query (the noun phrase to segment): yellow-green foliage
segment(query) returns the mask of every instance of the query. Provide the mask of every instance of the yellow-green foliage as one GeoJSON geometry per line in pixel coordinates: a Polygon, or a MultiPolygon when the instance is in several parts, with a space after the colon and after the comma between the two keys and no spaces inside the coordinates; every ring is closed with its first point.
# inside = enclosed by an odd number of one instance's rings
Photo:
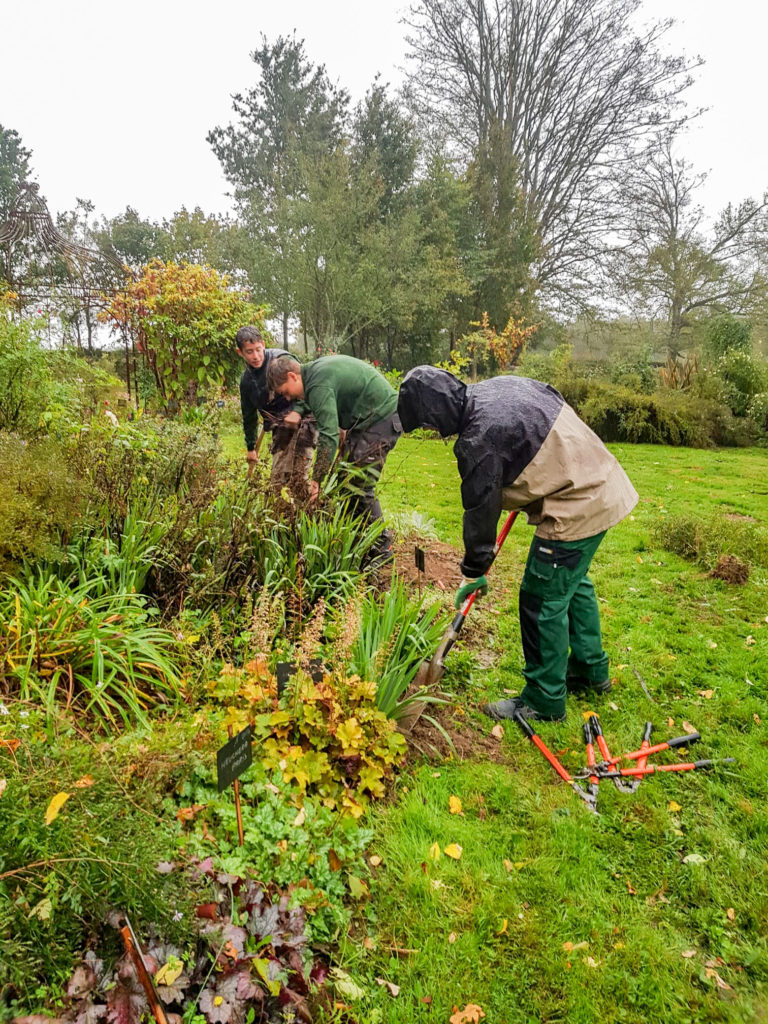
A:
{"type": "Polygon", "coordinates": [[[347,678],[340,674],[327,674],[317,683],[301,670],[292,678],[278,702],[276,680],[261,659],[249,663],[241,670],[226,666],[211,686],[213,696],[228,707],[227,722],[235,729],[244,728],[250,721],[262,762],[269,770],[280,769],[286,782],[296,787],[300,797],[309,794],[318,796],[326,806],[358,818],[372,799],[385,794],[385,781],[405,754],[406,742],[394,725],[375,705],[376,684],[354,676],[347,678]]]}

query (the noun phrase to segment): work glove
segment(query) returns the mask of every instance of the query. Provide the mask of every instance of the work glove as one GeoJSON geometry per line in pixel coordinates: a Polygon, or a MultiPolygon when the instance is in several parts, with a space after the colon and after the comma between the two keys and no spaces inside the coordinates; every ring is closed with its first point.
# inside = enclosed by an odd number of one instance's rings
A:
{"type": "Polygon", "coordinates": [[[460,609],[467,597],[475,591],[478,597],[485,595],[488,589],[488,583],[485,575],[482,575],[475,579],[469,579],[462,576],[462,585],[457,592],[455,600],[455,608],[460,609]]]}

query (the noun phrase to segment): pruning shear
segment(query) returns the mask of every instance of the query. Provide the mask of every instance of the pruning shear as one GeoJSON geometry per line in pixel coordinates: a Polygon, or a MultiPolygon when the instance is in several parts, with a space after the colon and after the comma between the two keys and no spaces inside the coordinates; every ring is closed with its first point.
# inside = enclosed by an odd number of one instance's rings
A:
{"type": "Polygon", "coordinates": [[[525,734],[539,750],[561,778],[568,783],[574,791],[593,813],[597,814],[597,780],[593,783],[591,779],[586,789],[582,788],[567,771],[557,757],[552,753],[527,720],[517,712],[513,717],[525,734]]]}

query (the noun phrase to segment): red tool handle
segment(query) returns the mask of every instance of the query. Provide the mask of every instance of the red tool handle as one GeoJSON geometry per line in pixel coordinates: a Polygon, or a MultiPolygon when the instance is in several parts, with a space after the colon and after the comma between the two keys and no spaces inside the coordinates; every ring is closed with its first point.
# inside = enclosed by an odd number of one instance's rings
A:
{"type": "Polygon", "coordinates": [[[687,746],[702,738],[698,731],[688,735],[677,737],[661,743],[641,749],[626,753],[620,757],[606,758],[612,765],[623,759],[635,760],[659,752],[681,746],[687,746]]]}
{"type": "Polygon", "coordinates": [[[708,768],[714,765],[734,762],[735,758],[726,758],[719,761],[711,759],[700,760],[695,762],[678,763],[674,764],[627,768],[605,773],[600,777],[607,778],[615,778],[623,776],[642,776],[662,772],[672,772],[708,768]]]}
{"type": "MultiPolygon", "coordinates": [[[[509,512],[495,543],[493,551],[493,558],[495,559],[504,543],[519,513],[517,510],[509,512]]],[[[452,628],[457,632],[460,630],[464,620],[475,601],[477,596],[477,591],[473,591],[465,600],[452,624],[452,628]]]]}
{"type": "Polygon", "coordinates": [[[601,728],[597,715],[592,715],[588,721],[591,732],[605,761],[610,763],[614,763],[620,759],[612,758],[601,728]]]}
{"type": "Polygon", "coordinates": [[[526,735],[540,751],[561,778],[569,783],[574,782],[572,778],[557,758],[547,747],[525,718],[519,715],[515,715],[515,720],[522,729],[526,735]]]}
{"type": "Polygon", "coordinates": [[[643,756],[638,759],[637,764],[639,768],[645,768],[648,760],[647,753],[650,743],[650,737],[652,732],[653,726],[651,722],[646,722],[645,728],[641,744],[641,750],[646,752],[643,756]]]}

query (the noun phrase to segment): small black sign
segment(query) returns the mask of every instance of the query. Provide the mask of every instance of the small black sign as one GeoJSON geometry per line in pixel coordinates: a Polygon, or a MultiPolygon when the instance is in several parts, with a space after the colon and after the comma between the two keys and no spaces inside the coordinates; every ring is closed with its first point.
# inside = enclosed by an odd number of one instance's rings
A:
{"type": "Polygon", "coordinates": [[[415,565],[418,571],[425,572],[425,554],[424,550],[417,546],[414,548],[415,560],[415,565]]]}
{"type": "Polygon", "coordinates": [[[221,792],[234,782],[252,763],[251,727],[247,726],[217,751],[217,769],[218,791],[221,792]]]}
{"type": "Polygon", "coordinates": [[[322,682],[325,674],[325,670],[321,658],[312,658],[309,662],[309,673],[310,677],[314,683],[322,682]]]}
{"type": "Polygon", "coordinates": [[[278,698],[284,693],[288,680],[297,673],[299,667],[291,663],[279,662],[276,666],[277,690],[278,698]]]}

